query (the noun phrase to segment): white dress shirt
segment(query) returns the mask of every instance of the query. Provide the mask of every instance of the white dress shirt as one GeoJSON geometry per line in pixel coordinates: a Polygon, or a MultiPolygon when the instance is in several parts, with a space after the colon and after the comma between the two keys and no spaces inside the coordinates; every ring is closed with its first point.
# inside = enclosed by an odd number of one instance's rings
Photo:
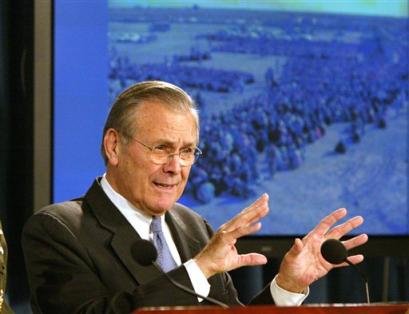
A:
{"type": "MultiPolygon", "coordinates": [[[[150,226],[152,219],[151,215],[147,215],[139,209],[135,207],[121,195],[114,190],[107,180],[104,173],[101,183],[101,187],[108,197],[132,226],[142,239],[148,240],[152,241],[152,235],[150,232],[150,226]]],[[[208,296],[210,289],[210,285],[203,273],[194,260],[192,259],[184,263],[184,264],[195,292],[201,295],[208,296]]],[[[276,305],[300,305],[308,295],[309,291],[306,294],[292,293],[281,288],[276,284],[275,277],[270,286],[271,293],[276,305]]],[[[162,214],[161,219],[162,227],[165,238],[173,258],[179,267],[181,264],[181,259],[169,228],[162,214]]],[[[199,297],[198,299],[200,303],[203,300],[199,297]]]]}

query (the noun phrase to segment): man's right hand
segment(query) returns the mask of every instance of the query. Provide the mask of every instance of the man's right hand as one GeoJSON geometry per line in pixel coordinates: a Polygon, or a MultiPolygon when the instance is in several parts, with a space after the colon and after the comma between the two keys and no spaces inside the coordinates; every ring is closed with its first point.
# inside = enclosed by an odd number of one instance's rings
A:
{"type": "Polygon", "coordinates": [[[264,255],[256,253],[242,254],[238,254],[237,250],[235,246],[238,238],[257,232],[261,227],[260,219],[267,215],[269,211],[267,194],[263,194],[260,198],[229,221],[222,225],[213,236],[205,247],[194,259],[197,264],[207,278],[211,277],[217,273],[228,271],[244,266],[252,266],[265,264],[268,260],[264,255]]]}

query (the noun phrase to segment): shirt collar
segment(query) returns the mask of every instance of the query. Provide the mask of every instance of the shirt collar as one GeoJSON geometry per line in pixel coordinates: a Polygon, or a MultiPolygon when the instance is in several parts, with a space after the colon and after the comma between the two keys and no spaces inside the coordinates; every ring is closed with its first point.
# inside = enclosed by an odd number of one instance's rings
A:
{"type": "MultiPolygon", "coordinates": [[[[104,174],[101,180],[101,186],[103,190],[111,201],[128,221],[129,221],[134,228],[139,233],[142,238],[147,239],[149,238],[149,230],[152,219],[152,217],[136,207],[120,194],[114,190],[106,178],[106,174],[104,174]]],[[[161,215],[162,225],[165,215],[161,215]]]]}

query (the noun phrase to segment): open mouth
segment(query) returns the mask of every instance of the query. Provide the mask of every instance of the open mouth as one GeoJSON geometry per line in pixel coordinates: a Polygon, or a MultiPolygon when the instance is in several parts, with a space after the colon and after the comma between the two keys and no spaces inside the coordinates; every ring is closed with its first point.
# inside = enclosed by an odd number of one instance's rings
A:
{"type": "Polygon", "coordinates": [[[163,189],[169,189],[169,190],[175,187],[177,185],[175,184],[166,184],[162,183],[154,182],[155,186],[156,186],[163,189]]]}

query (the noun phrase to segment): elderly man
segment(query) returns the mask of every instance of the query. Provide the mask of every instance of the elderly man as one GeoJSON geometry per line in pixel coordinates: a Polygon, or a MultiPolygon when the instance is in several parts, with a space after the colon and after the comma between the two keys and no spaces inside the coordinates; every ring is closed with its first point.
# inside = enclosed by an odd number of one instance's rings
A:
{"type": "MultiPolygon", "coordinates": [[[[134,245],[141,239],[152,240],[159,248],[159,263],[169,277],[202,295],[209,296],[231,305],[240,305],[235,288],[227,272],[242,266],[261,265],[266,263],[266,257],[255,253],[240,255],[234,246],[238,238],[258,231],[261,227],[260,219],[268,214],[268,197],[265,193],[251,205],[221,227],[214,233],[202,217],[177,202],[184,190],[192,165],[201,153],[198,148],[199,128],[198,114],[190,97],[180,88],[166,82],[150,81],[137,84],[124,91],[113,104],[103,132],[102,151],[106,166],[106,173],[96,180],[83,197],[75,200],[48,206],[34,214],[26,224],[23,234],[23,244],[34,313],[128,313],[139,307],[207,304],[202,299],[178,289],[154,266],[141,266],[137,260],[146,253],[134,245]]],[[[255,304],[300,304],[308,294],[308,286],[333,268],[320,254],[320,246],[326,238],[339,238],[362,223],[362,217],[355,217],[333,227],[347,212],[340,208],[325,218],[303,239],[296,239],[293,246],[283,259],[279,272],[271,283],[251,302],[255,304]]],[[[350,249],[366,242],[368,237],[363,234],[343,242],[350,249]]],[[[349,257],[354,264],[362,261],[363,255],[349,257]]]]}

